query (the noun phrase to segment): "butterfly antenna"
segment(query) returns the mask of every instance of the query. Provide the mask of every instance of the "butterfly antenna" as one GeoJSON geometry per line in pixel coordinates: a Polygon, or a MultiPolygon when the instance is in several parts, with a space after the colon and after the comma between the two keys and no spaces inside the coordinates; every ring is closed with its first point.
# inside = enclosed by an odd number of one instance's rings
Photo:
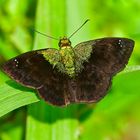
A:
{"type": "Polygon", "coordinates": [[[89,20],[88,18],[78,29],[69,36],[69,40],[76,32],[77,34],[77,30],[78,32],[89,20]]]}
{"type": "Polygon", "coordinates": [[[34,29],[32,29],[33,31],[38,33],[42,35],[55,40],[59,40],[59,39],[45,34],[38,31],[34,29]]]}

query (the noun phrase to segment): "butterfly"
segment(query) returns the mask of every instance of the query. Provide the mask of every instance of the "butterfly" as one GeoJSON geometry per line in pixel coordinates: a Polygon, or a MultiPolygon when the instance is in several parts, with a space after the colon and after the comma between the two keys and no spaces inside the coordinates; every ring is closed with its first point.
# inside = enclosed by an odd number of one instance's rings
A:
{"type": "Polygon", "coordinates": [[[65,37],[59,40],[59,49],[49,48],[27,52],[11,59],[5,63],[2,67],[3,71],[11,78],[17,82],[27,87],[35,89],[38,93],[40,97],[44,99],[47,103],[58,106],[65,106],[72,103],[91,103],[96,102],[103,98],[106,94],[111,85],[111,81],[113,76],[120,71],[124,69],[126,65],[133,50],[134,45],[134,41],[130,39],[126,38],[113,38],[111,37],[103,38],[87,41],[80,43],[73,48],[69,39],[65,37]]]}

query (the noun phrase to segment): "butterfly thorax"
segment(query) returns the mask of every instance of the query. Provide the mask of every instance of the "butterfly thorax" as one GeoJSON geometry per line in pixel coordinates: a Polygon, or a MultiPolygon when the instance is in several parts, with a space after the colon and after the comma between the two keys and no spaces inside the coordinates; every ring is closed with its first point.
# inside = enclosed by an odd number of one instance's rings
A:
{"type": "Polygon", "coordinates": [[[59,45],[60,49],[59,51],[61,58],[61,62],[63,65],[65,70],[65,74],[66,73],[71,77],[73,77],[75,74],[75,65],[73,64],[75,64],[74,60],[75,62],[75,57],[73,48],[72,48],[70,40],[65,37],[61,39],[60,38],[59,45]]]}
{"type": "Polygon", "coordinates": [[[61,39],[60,38],[59,45],[59,50],[51,48],[49,48],[45,50],[40,51],[37,53],[41,53],[46,60],[55,68],[60,72],[68,75],[73,78],[74,77],[83,69],[83,64],[85,61],[86,63],[89,58],[91,54],[92,50],[92,46],[88,46],[82,43],[78,45],[80,47],[73,48],[69,39],[65,37],[61,39]]]}
{"type": "Polygon", "coordinates": [[[59,45],[60,49],[59,50],[55,49],[50,49],[52,48],[46,49],[48,50],[39,51],[39,53],[43,54],[44,58],[54,67],[52,68],[57,68],[57,70],[70,76],[70,77],[74,77],[76,75],[75,68],[76,70],[75,63],[75,54],[73,48],[72,49],[70,40],[65,37],[61,39],[60,38],[59,45]]]}

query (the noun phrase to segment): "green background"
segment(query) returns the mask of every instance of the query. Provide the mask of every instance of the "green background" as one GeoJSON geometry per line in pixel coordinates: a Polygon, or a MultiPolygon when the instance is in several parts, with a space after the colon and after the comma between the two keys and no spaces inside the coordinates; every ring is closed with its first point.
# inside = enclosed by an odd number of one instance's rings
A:
{"type": "Polygon", "coordinates": [[[140,140],[140,113],[139,109],[140,105],[140,60],[140,0],[58,0],[0,0],[0,64],[4,63],[7,60],[24,52],[35,49],[46,48],[58,48],[58,42],[45,37],[32,31],[32,28],[57,38],[70,35],[87,19],[91,20],[76,34],[71,39],[73,47],[80,42],[98,38],[110,36],[117,37],[127,37],[135,40],[135,47],[129,62],[129,66],[126,70],[114,77],[112,87],[109,91],[106,97],[96,104],[80,105],[71,105],[65,108],[60,108],[51,106],[39,100],[33,91],[23,87],[12,81],[1,71],[0,72],[0,140],[24,140],[22,139],[31,140],[69,140],[140,140]]]}

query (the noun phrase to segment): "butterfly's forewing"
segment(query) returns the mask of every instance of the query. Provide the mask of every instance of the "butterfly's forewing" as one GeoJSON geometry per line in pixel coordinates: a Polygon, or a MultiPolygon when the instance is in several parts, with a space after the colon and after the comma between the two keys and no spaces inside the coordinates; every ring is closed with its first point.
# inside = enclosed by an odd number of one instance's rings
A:
{"type": "MultiPolygon", "coordinates": [[[[118,72],[123,69],[128,62],[130,56],[132,52],[134,44],[134,41],[124,38],[103,38],[101,39],[93,40],[81,43],[76,46],[75,49],[76,52],[84,52],[80,54],[83,58],[85,54],[88,47],[92,47],[91,55],[90,55],[89,59],[85,62],[83,64],[84,67],[82,71],[78,76],[76,80],[78,85],[76,95],[77,102],[94,102],[102,98],[106,93],[111,84],[111,80],[113,75],[114,75],[118,72]]],[[[72,88],[71,85],[70,88],[72,88]]]]}
{"type": "MultiPolygon", "coordinates": [[[[38,90],[39,95],[45,100],[50,103],[55,105],[59,105],[59,106],[67,104],[64,97],[64,92],[65,80],[63,74],[60,74],[44,57],[42,53],[42,50],[41,50],[39,51],[33,51],[22,54],[6,62],[3,66],[3,70],[13,79],[19,83],[25,86],[33,88],[38,90]]],[[[43,50],[47,52],[47,48],[46,50],[43,50]]],[[[53,48],[52,51],[54,51],[53,48]]]]}
{"type": "MultiPolygon", "coordinates": [[[[130,39],[124,38],[100,38],[102,39],[93,40],[81,43],[75,46],[75,51],[83,50],[85,51],[88,49],[86,48],[92,47],[92,52],[90,58],[90,60],[93,61],[88,63],[92,63],[97,66],[105,72],[114,74],[123,69],[128,62],[130,56],[133,50],[134,45],[134,41],[130,39]]],[[[84,51],[82,54],[81,52],[81,56],[83,55],[84,57],[85,53],[84,51]]]]}

